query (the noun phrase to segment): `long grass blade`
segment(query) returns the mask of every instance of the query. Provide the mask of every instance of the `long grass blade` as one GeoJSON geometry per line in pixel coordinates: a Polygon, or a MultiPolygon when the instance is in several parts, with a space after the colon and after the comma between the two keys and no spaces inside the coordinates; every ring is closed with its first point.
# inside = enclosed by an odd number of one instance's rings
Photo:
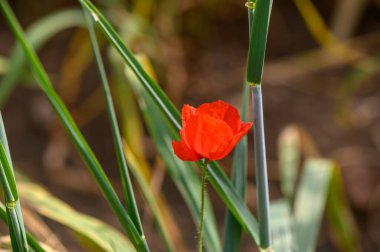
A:
{"type": "Polygon", "coordinates": [[[10,158],[10,154],[6,136],[5,130],[1,113],[0,114],[0,182],[4,193],[5,199],[6,211],[8,219],[8,225],[11,239],[12,247],[14,251],[29,251],[27,242],[26,237],[26,233],[25,229],[19,201],[18,196],[12,163],[10,158]]]}
{"type": "Polygon", "coordinates": [[[115,110],[111,93],[99,47],[97,40],[96,35],[94,28],[93,21],[89,15],[88,11],[85,9],[83,9],[88,27],[89,34],[98,68],[100,75],[106,103],[106,107],[109,118],[115,149],[118,164],[123,188],[124,197],[126,204],[127,211],[135,225],[139,231],[141,236],[143,234],[143,230],[137,206],[133,190],[133,188],[128,169],[125,156],[123,149],[121,137],[115,110]]]}
{"type": "MultiPolygon", "coordinates": [[[[31,249],[35,252],[45,252],[45,249],[41,246],[39,242],[33,235],[28,232],[26,232],[26,236],[27,242],[31,249]]],[[[5,205],[0,202],[0,219],[7,225],[8,225],[8,221],[6,208],[5,205]]]]}
{"type": "Polygon", "coordinates": [[[10,165],[10,163],[7,157],[6,151],[4,147],[2,142],[0,142],[0,146],[1,176],[1,182],[6,202],[9,202],[10,204],[15,203],[18,199],[18,195],[15,180],[12,169],[10,165]]]}
{"type": "Polygon", "coordinates": [[[330,182],[327,199],[326,208],[327,215],[331,228],[335,235],[339,247],[341,251],[352,252],[360,251],[360,248],[358,236],[358,230],[349,205],[345,196],[344,188],[342,178],[340,171],[339,166],[335,165],[332,176],[330,182]]]}
{"type": "Polygon", "coordinates": [[[291,214],[291,207],[289,203],[286,199],[282,199],[271,202],[270,214],[271,218],[271,226],[273,237],[273,251],[290,252],[299,251],[294,241],[293,228],[293,218],[291,214]]]}
{"type": "MultiPolygon", "coordinates": [[[[91,11],[93,17],[101,31],[102,31],[134,73],[144,88],[149,94],[160,109],[174,127],[179,130],[181,126],[180,119],[180,114],[161,89],[145,71],[125,45],[109,23],[91,2],[87,0],[79,0],[87,9],[91,11]]],[[[258,242],[257,222],[248,209],[245,204],[236,193],[229,180],[216,162],[210,163],[209,181],[221,198],[232,212],[239,222],[253,239],[258,242]]],[[[179,139],[179,135],[176,135],[175,139],[179,139]]]]}
{"type": "MultiPolygon", "coordinates": [[[[85,25],[82,13],[79,9],[68,9],[58,11],[40,19],[34,23],[27,29],[26,34],[27,37],[32,46],[37,50],[53,36],[61,31],[71,27],[80,27],[85,25]]],[[[0,83],[0,108],[4,105],[12,90],[20,77],[23,70],[26,64],[25,56],[21,47],[17,44],[12,49],[9,57],[8,70],[1,80],[0,83]]]]}
{"type": "MultiPolygon", "coordinates": [[[[115,74],[118,84],[118,95],[119,101],[122,105],[122,115],[124,122],[125,149],[127,160],[135,177],[139,184],[150,208],[166,247],[166,251],[187,251],[182,235],[181,229],[176,222],[162,192],[157,190],[157,185],[154,184],[154,175],[152,172],[144,153],[144,149],[141,141],[144,137],[142,130],[143,122],[140,117],[138,104],[134,98],[135,93],[132,87],[133,83],[138,81],[130,71],[125,71],[125,65],[120,58],[116,59],[117,54],[113,54],[113,59],[115,74]]],[[[155,72],[146,59],[144,66],[152,77],[155,78],[155,72]]],[[[142,58],[139,59],[141,63],[142,58]]]]}
{"type": "Polygon", "coordinates": [[[252,25],[250,29],[250,40],[248,56],[247,69],[246,78],[247,76],[247,81],[251,84],[260,85],[262,82],[262,76],[265,57],[266,46],[269,23],[273,0],[248,0],[247,4],[248,8],[252,8],[255,9],[252,19],[252,25]]]}
{"type": "MultiPolygon", "coordinates": [[[[235,149],[234,154],[232,168],[232,183],[242,200],[245,201],[246,195],[247,172],[248,166],[248,141],[246,135],[237,145],[235,149]]],[[[235,251],[239,250],[242,231],[241,226],[230,211],[227,211],[225,218],[224,231],[224,237],[223,250],[224,252],[235,251]]],[[[249,95],[249,89],[248,85],[243,84],[243,96],[241,110],[241,117],[242,121],[247,121],[247,115],[249,95]]]]}
{"type": "Polygon", "coordinates": [[[83,160],[96,180],[102,192],[118,218],[120,223],[128,235],[134,245],[138,251],[149,251],[145,237],[141,235],[122,205],[101,166],[85,139],[79,130],[66,107],[53,88],[51,83],[37,56],[26,39],[21,27],[9,6],[5,0],[0,0],[1,9],[12,30],[20,43],[29,61],[39,85],[46,95],[51,105],[58,116],[83,160]]]}
{"type": "Polygon", "coordinates": [[[147,179],[147,177],[143,174],[145,169],[143,165],[147,165],[143,161],[133,154],[133,152],[126,145],[125,150],[127,154],[128,152],[127,158],[130,165],[131,171],[133,172],[134,176],[139,184],[148,205],[154,217],[158,227],[160,233],[164,241],[166,248],[166,252],[172,252],[176,251],[173,240],[171,239],[169,227],[168,223],[165,223],[164,208],[160,207],[160,203],[163,203],[161,198],[158,193],[159,192],[154,192],[152,187],[147,179]]]}
{"type": "MultiPolygon", "coordinates": [[[[326,212],[330,226],[336,238],[334,240],[341,251],[360,251],[359,247],[357,227],[345,197],[344,188],[340,171],[340,167],[336,164],[331,162],[332,166],[332,173],[328,182],[328,188],[327,195],[319,197],[327,197],[326,208],[326,212]]],[[[290,125],[283,130],[279,138],[279,163],[281,187],[283,193],[288,201],[288,204],[292,204],[294,199],[294,195],[296,191],[296,182],[302,155],[308,156],[313,155],[317,155],[318,152],[312,140],[305,130],[294,125],[290,125]]],[[[317,231],[320,224],[317,220],[313,223],[317,225],[317,231]]],[[[274,244],[275,249],[279,247],[274,244]]]]}
{"type": "Polygon", "coordinates": [[[294,205],[294,224],[295,236],[298,247],[298,251],[310,252],[315,251],[318,232],[325,207],[326,203],[329,186],[335,164],[331,160],[321,159],[308,159],[305,163],[299,187],[296,194],[294,205]]]}

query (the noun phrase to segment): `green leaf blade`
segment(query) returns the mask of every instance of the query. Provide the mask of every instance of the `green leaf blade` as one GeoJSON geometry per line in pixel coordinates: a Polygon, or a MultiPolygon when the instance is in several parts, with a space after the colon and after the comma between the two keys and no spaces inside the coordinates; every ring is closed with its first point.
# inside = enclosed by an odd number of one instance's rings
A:
{"type": "Polygon", "coordinates": [[[136,202],[132,184],[130,177],[128,168],[125,156],[123,149],[121,137],[115,110],[107,77],[105,69],[101,55],[94,28],[93,22],[87,10],[83,9],[88,28],[90,38],[93,49],[94,54],[100,75],[104,94],[105,98],[107,111],[109,118],[110,125],[115,149],[116,156],[121,178],[123,189],[124,199],[126,203],[126,208],[132,220],[139,231],[140,235],[144,234],[136,202]]]}
{"type": "Polygon", "coordinates": [[[293,226],[293,218],[291,214],[291,208],[289,202],[285,199],[282,199],[271,202],[270,213],[271,218],[272,240],[272,246],[274,251],[289,252],[299,251],[294,241],[293,226]]]}
{"type": "Polygon", "coordinates": [[[331,228],[337,238],[337,244],[341,251],[352,252],[361,251],[360,247],[358,231],[357,225],[354,218],[349,205],[345,196],[345,193],[342,178],[340,171],[340,167],[336,165],[333,172],[330,182],[328,194],[327,198],[326,209],[328,220],[331,228]]]}
{"type": "Polygon", "coordinates": [[[262,84],[262,76],[265,57],[266,46],[270,15],[272,6],[272,0],[256,0],[256,2],[253,6],[254,10],[252,21],[252,25],[250,31],[250,40],[248,56],[247,69],[246,77],[248,83],[257,84],[262,84]]]}
{"type": "Polygon", "coordinates": [[[334,164],[332,161],[325,159],[308,159],[305,164],[299,187],[295,198],[294,207],[295,237],[297,242],[299,251],[310,252],[315,251],[318,232],[326,204],[328,189],[333,170],[334,164]]]}
{"type": "MultiPolygon", "coordinates": [[[[232,168],[232,183],[238,195],[240,195],[241,199],[245,201],[246,195],[247,172],[248,168],[248,141],[246,135],[237,145],[235,149],[234,154],[232,168]]],[[[223,252],[235,251],[239,250],[242,231],[242,227],[230,211],[228,209],[225,217],[224,232],[223,252]]],[[[248,103],[248,98],[249,90],[248,85],[243,85],[243,89],[241,113],[241,120],[245,122],[247,117],[248,103]]]]}
{"type": "Polygon", "coordinates": [[[0,114],[0,180],[1,186],[5,195],[5,199],[6,211],[8,221],[7,221],[11,239],[12,249],[18,251],[29,251],[26,236],[26,232],[21,211],[21,207],[18,195],[11,158],[7,139],[4,125],[1,113],[0,114]]]}

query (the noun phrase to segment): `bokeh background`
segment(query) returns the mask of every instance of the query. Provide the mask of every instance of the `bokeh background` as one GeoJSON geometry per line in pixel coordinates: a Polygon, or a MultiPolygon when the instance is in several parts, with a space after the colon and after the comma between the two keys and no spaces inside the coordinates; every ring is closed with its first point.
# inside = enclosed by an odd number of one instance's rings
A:
{"type": "MultiPolygon", "coordinates": [[[[295,124],[305,130],[314,141],[320,155],[334,159],[340,164],[348,202],[354,216],[362,251],[378,251],[380,243],[380,18],[380,0],[282,0],[274,1],[269,31],[263,87],[263,93],[271,200],[280,197],[277,146],[279,134],[288,124],[295,124]]],[[[151,59],[159,82],[179,109],[185,102],[195,106],[201,103],[222,99],[236,106],[240,106],[248,44],[247,11],[242,0],[172,0],[100,1],[95,2],[119,30],[128,45],[137,53],[144,53],[151,59]]],[[[115,218],[55,117],[45,97],[35,84],[30,73],[25,69],[12,89],[1,89],[1,106],[14,163],[19,171],[46,187],[55,195],[81,211],[90,214],[117,226],[115,218]]],[[[59,93],[72,112],[93,149],[114,183],[120,187],[112,140],[100,90],[100,81],[85,28],[70,28],[52,35],[38,51],[41,59],[59,93]]],[[[9,2],[25,29],[51,13],[70,8],[79,8],[77,1],[62,0],[50,1],[14,0],[9,2]]],[[[154,171],[158,189],[164,192],[179,224],[186,231],[187,243],[192,244],[196,229],[182,200],[169,178],[159,168],[154,171]]],[[[7,71],[7,60],[15,41],[4,19],[0,16],[0,79],[7,71]]],[[[77,242],[66,229],[51,221],[44,220],[69,251],[82,251],[77,242]]],[[[164,250],[149,212],[142,207],[144,221],[150,241],[159,252],[164,250]]],[[[338,251],[327,226],[323,224],[318,244],[318,251],[338,251]]],[[[111,52],[104,39],[100,39],[110,79],[117,79],[117,68],[110,63],[111,52]]],[[[255,174],[251,165],[247,194],[248,206],[255,209],[255,174]]],[[[209,193],[213,200],[218,221],[222,223],[226,210],[210,186],[209,193]]],[[[149,161],[157,166],[151,141],[146,137],[140,140],[149,161]]],[[[252,242],[245,236],[242,251],[254,251],[252,242]]],[[[128,113],[129,103],[118,102],[118,113],[128,113]]],[[[231,163],[231,157],[222,162],[228,174],[231,163]]],[[[144,205],[141,195],[137,194],[139,205],[144,205]]],[[[113,93],[124,92],[115,88],[113,93]]]]}

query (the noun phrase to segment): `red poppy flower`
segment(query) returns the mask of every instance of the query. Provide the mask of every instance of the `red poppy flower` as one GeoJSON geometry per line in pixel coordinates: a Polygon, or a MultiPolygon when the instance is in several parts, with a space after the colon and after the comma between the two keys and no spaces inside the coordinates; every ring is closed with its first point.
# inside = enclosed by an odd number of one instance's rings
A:
{"type": "Polygon", "coordinates": [[[172,144],[175,154],[181,159],[185,161],[196,161],[203,158],[210,160],[218,160],[223,158],[231,152],[231,151],[243,136],[248,132],[252,125],[252,123],[245,123],[241,121],[238,111],[232,106],[222,101],[215,101],[217,102],[203,104],[197,108],[195,108],[189,105],[184,105],[182,109],[182,128],[180,131],[181,140],[178,142],[173,141],[172,144]]]}

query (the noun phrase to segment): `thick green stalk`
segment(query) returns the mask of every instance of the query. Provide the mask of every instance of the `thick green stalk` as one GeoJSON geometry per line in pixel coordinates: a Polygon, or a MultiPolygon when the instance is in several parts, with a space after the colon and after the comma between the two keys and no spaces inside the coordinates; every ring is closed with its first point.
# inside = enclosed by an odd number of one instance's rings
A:
{"type": "Polygon", "coordinates": [[[138,251],[144,252],[149,251],[144,235],[141,235],[121,203],[100,164],[83,136],[76,125],[68,110],[58,95],[53,88],[48,76],[44,69],[35,52],[31,47],[26,39],[23,31],[14,14],[8,4],[5,0],[0,0],[0,7],[14,34],[21,45],[34,72],[36,80],[46,95],[53,109],[58,116],[76,148],[86,165],[96,180],[102,192],[118,218],[120,223],[138,251]]]}
{"type": "Polygon", "coordinates": [[[271,236],[269,210],[269,195],[267,171],[266,159],[264,127],[263,108],[261,87],[264,62],[268,29],[272,4],[272,0],[248,0],[247,5],[248,9],[249,29],[250,36],[247,69],[247,80],[252,97],[252,106],[254,118],[254,127],[253,125],[254,137],[255,165],[258,206],[259,234],[260,236],[260,250],[271,250],[271,236]]]}
{"type": "Polygon", "coordinates": [[[141,235],[143,235],[143,230],[137,206],[130,177],[125,155],[123,150],[122,141],[114,107],[111,93],[99,47],[97,40],[93,21],[89,13],[86,9],[83,10],[88,27],[89,34],[97,64],[99,72],[101,77],[103,90],[105,95],[106,107],[110,122],[111,129],[115,147],[115,151],[116,155],[122,183],[124,196],[126,203],[126,208],[132,220],[138,229],[141,235]]]}
{"type": "Polygon", "coordinates": [[[205,195],[207,179],[207,166],[208,160],[206,159],[205,158],[202,162],[201,168],[202,172],[201,187],[201,206],[200,221],[198,235],[198,252],[202,252],[203,248],[203,244],[202,246],[203,240],[203,230],[204,222],[205,202],[205,195]]]}
{"type": "Polygon", "coordinates": [[[264,124],[263,113],[262,100],[261,85],[250,86],[252,98],[252,102],[254,117],[253,124],[254,122],[254,142],[255,158],[256,178],[256,182],[258,198],[258,217],[259,223],[260,245],[260,249],[267,249],[271,247],[271,237],[269,213],[269,193],[268,184],[267,169],[266,158],[265,143],[264,124]]]}

